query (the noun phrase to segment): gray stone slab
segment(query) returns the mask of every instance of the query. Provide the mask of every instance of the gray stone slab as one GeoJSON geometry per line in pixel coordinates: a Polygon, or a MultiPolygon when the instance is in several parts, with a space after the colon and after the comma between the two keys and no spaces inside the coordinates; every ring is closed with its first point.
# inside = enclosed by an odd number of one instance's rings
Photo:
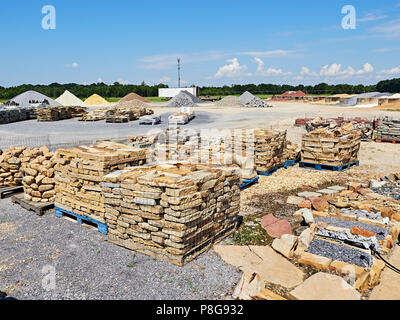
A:
{"type": "Polygon", "coordinates": [[[311,197],[318,197],[323,195],[321,193],[313,192],[306,191],[304,192],[298,193],[297,196],[306,198],[311,197]]]}
{"type": "Polygon", "coordinates": [[[338,186],[331,186],[326,189],[337,191],[339,192],[347,189],[346,187],[338,186]]]}

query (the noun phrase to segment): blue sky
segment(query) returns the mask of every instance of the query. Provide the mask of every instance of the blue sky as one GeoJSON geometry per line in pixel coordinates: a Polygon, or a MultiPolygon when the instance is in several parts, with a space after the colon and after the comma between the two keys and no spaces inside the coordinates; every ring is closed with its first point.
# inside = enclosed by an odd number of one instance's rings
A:
{"type": "Polygon", "coordinates": [[[0,4],[2,23],[0,50],[0,86],[11,86],[25,83],[40,84],[77,82],[75,83],[114,82],[138,84],[143,81],[149,84],[162,82],[175,87],[177,80],[176,58],[181,56],[183,85],[226,85],[248,83],[305,84],[330,83],[373,84],[383,79],[400,78],[400,0],[373,1],[369,0],[306,0],[246,0],[212,0],[190,1],[176,0],[160,1],[112,0],[49,0],[45,1],[27,0],[2,0],[0,4]],[[342,7],[350,4],[356,9],[357,29],[342,29],[342,7]],[[56,11],[56,30],[46,30],[42,29],[42,8],[46,5],[52,5],[56,11]]]}

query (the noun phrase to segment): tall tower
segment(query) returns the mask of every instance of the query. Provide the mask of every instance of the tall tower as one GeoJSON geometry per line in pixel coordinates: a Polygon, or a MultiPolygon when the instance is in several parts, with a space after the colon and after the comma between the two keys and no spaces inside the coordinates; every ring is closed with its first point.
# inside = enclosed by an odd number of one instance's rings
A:
{"type": "Polygon", "coordinates": [[[178,67],[178,88],[180,88],[180,60],[182,59],[178,58],[177,57],[178,67]]]}

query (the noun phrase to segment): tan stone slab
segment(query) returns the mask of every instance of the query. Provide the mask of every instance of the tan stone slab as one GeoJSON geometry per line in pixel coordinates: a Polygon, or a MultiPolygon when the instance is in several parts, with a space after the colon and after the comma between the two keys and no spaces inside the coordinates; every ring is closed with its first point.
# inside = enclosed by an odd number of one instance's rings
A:
{"type": "Polygon", "coordinates": [[[338,276],[320,272],[313,275],[307,279],[300,285],[289,293],[289,296],[294,299],[301,300],[360,300],[361,296],[359,292],[350,285],[342,278],[338,276]]]}
{"type": "Polygon", "coordinates": [[[257,256],[261,258],[263,262],[255,263],[252,262],[240,268],[244,272],[250,274],[255,273],[259,274],[262,281],[276,284],[288,288],[292,288],[300,284],[303,280],[303,272],[282,256],[276,252],[269,246],[249,246],[251,251],[257,256]]]}
{"type": "MultiPolygon", "coordinates": [[[[370,300],[400,300],[400,274],[393,271],[389,268],[385,268],[381,275],[380,284],[373,289],[370,296],[370,300]]],[[[400,247],[396,246],[393,251],[393,253],[389,260],[390,263],[395,266],[400,266],[400,247]]]]}
{"type": "Polygon", "coordinates": [[[227,263],[239,268],[246,265],[253,263],[258,263],[262,262],[262,259],[256,255],[250,250],[248,246],[243,246],[215,245],[213,248],[221,257],[227,263]]]}

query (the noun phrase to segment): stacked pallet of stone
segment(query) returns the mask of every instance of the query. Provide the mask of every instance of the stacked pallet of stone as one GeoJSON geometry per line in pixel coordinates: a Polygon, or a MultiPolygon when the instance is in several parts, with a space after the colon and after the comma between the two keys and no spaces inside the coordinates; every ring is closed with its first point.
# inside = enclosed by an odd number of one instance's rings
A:
{"type": "Polygon", "coordinates": [[[114,107],[110,108],[106,113],[106,122],[115,123],[127,122],[132,121],[138,120],[141,116],[154,114],[153,110],[143,107],[125,106],[123,104],[119,104],[114,107]]]}
{"type": "Polygon", "coordinates": [[[289,141],[287,141],[286,147],[284,153],[284,158],[287,160],[296,160],[300,159],[301,152],[301,148],[300,145],[298,145],[289,141]]]}
{"type": "Polygon", "coordinates": [[[146,149],[139,149],[112,142],[103,142],[97,145],[76,147],[71,149],[59,149],[56,153],[56,162],[57,160],[55,180],[56,184],[55,190],[56,190],[55,206],[73,213],[88,217],[104,224],[105,200],[101,187],[101,183],[105,175],[116,170],[120,170],[126,167],[141,165],[146,162],[146,149]]]}
{"type": "Polygon", "coordinates": [[[103,187],[106,205],[106,211],[105,215],[108,227],[108,241],[141,253],[166,260],[174,264],[181,266],[190,261],[203,252],[209,249],[211,245],[234,231],[236,227],[240,200],[239,177],[233,167],[216,168],[205,165],[175,164],[131,168],[110,174],[104,178],[103,187]]]}
{"type": "Polygon", "coordinates": [[[105,118],[105,114],[106,110],[104,109],[97,109],[82,115],[83,116],[79,118],[78,121],[97,121],[104,120],[105,118]]]}
{"type": "Polygon", "coordinates": [[[360,130],[355,130],[353,124],[349,123],[339,128],[332,129],[332,130],[325,128],[318,129],[307,134],[303,135],[301,155],[301,161],[303,162],[335,166],[339,166],[358,161],[358,153],[360,148],[361,134],[360,130]]]}
{"type": "Polygon", "coordinates": [[[21,147],[11,147],[4,151],[0,151],[0,187],[11,186],[17,186],[21,185],[23,179],[23,175],[20,168],[34,159],[40,154],[37,148],[33,149],[28,149],[24,146],[21,147]]]}
{"type": "Polygon", "coordinates": [[[24,198],[29,201],[36,202],[53,202],[55,195],[55,181],[54,176],[55,172],[56,158],[54,153],[50,151],[48,147],[44,145],[44,147],[27,150],[24,156],[30,156],[31,160],[28,162],[24,162],[21,166],[21,172],[23,175],[22,183],[24,190],[24,198]]]}
{"type": "Polygon", "coordinates": [[[72,117],[72,112],[71,114],[72,109],[69,107],[44,107],[40,108],[37,108],[36,115],[37,113],[37,121],[41,122],[42,121],[56,121],[73,118],[72,117]]]}
{"type": "Polygon", "coordinates": [[[71,117],[75,118],[76,117],[81,117],[89,112],[87,112],[87,107],[77,106],[71,106],[69,107],[70,111],[71,117]]]}
{"type": "Polygon", "coordinates": [[[385,117],[380,119],[379,118],[377,129],[377,139],[381,140],[400,141],[400,119],[394,119],[390,117],[385,117]]]}
{"type": "Polygon", "coordinates": [[[6,109],[0,110],[0,124],[6,124],[15,122],[24,121],[30,119],[29,111],[25,108],[17,108],[13,109],[6,109]]]}

